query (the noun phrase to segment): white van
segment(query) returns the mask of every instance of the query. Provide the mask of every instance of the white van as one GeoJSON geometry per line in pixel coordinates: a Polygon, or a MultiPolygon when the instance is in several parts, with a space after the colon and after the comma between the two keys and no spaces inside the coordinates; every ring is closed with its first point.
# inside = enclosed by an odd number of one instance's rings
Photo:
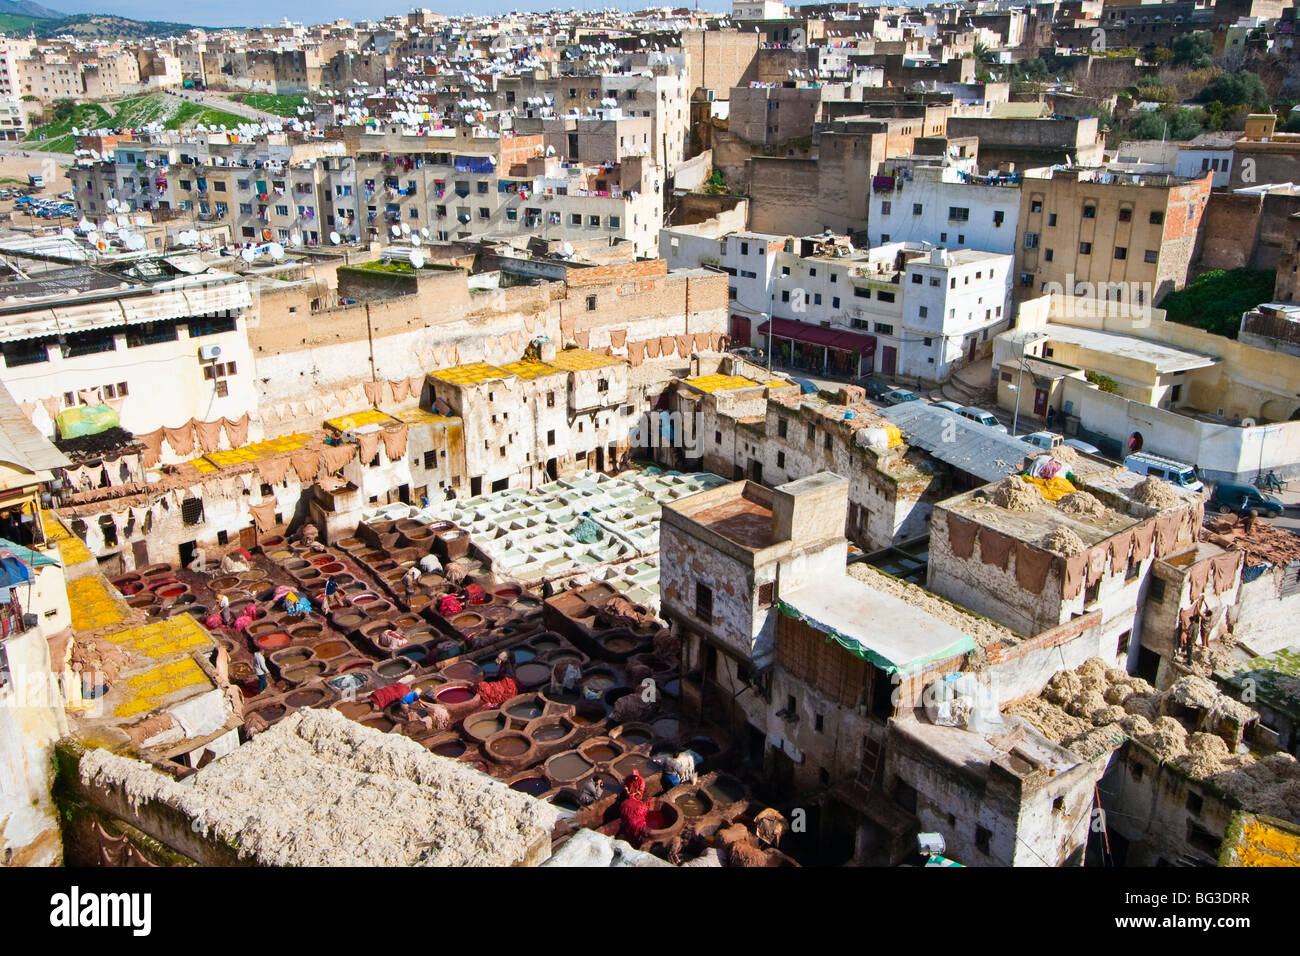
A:
{"type": "Polygon", "coordinates": [[[1189,464],[1143,452],[1139,452],[1128,456],[1124,461],[1125,467],[1138,474],[1156,477],[1192,491],[1202,491],[1204,486],[1197,476],[1194,467],[1189,464]]]}
{"type": "Polygon", "coordinates": [[[959,415],[967,419],[994,429],[1002,433],[1007,433],[1007,428],[998,421],[991,413],[973,406],[966,406],[957,411],[959,415]]]}

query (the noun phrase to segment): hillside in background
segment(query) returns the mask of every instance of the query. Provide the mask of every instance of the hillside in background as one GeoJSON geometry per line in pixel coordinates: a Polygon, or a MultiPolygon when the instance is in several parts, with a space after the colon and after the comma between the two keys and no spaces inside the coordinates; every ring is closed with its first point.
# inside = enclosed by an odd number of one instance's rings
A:
{"type": "Polygon", "coordinates": [[[77,105],[67,117],[34,129],[25,140],[37,151],[71,153],[75,146],[71,129],[114,129],[139,128],[158,121],[167,129],[187,128],[198,124],[234,127],[249,121],[240,116],[207,107],[159,92],[125,99],[104,105],[90,103],[77,105]]]}
{"type": "Polygon", "coordinates": [[[67,15],[30,0],[0,0],[0,32],[15,36],[33,34],[39,38],[46,38],[62,35],[72,35],[90,39],[141,38],[180,35],[195,27],[191,25],[168,21],[141,21],[111,14],[85,14],[67,15]]]}

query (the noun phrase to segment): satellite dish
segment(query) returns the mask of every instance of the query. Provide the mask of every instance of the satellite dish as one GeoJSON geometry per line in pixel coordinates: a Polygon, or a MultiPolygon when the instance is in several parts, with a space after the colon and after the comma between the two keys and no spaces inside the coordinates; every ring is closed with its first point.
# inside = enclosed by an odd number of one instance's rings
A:
{"type": "Polygon", "coordinates": [[[129,213],[132,207],[130,201],[124,200],[120,202],[120,207],[123,212],[129,213]]]}
{"type": "Polygon", "coordinates": [[[410,236],[410,241],[413,247],[418,247],[421,243],[421,238],[418,233],[412,233],[410,236]]]}
{"type": "Polygon", "coordinates": [[[399,226],[393,225],[391,228],[391,232],[394,237],[399,237],[401,234],[401,230],[399,226]]]}
{"type": "Polygon", "coordinates": [[[108,220],[101,226],[101,231],[108,234],[112,234],[117,232],[117,225],[112,220],[108,220]]]}
{"type": "Polygon", "coordinates": [[[285,250],[281,244],[273,242],[269,245],[267,250],[272,259],[278,261],[284,258],[285,250]]]}
{"type": "Polygon", "coordinates": [[[412,251],[410,255],[410,264],[415,269],[419,269],[423,267],[426,260],[423,252],[417,249],[412,251]]]}
{"type": "Polygon", "coordinates": [[[294,246],[300,246],[302,243],[302,234],[296,229],[290,233],[290,244],[294,246]]]}
{"type": "Polygon", "coordinates": [[[426,227],[422,227],[420,231],[421,236],[426,239],[430,238],[430,230],[426,227]]]}
{"type": "Polygon", "coordinates": [[[137,233],[132,233],[126,240],[126,248],[130,251],[140,251],[144,249],[146,244],[144,236],[137,233]]]}
{"type": "Polygon", "coordinates": [[[106,201],[106,207],[111,210],[117,209],[119,205],[119,201],[115,198],[111,198],[106,201]]]}
{"type": "Polygon", "coordinates": [[[64,239],[68,239],[70,240],[75,238],[75,232],[70,228],[65,227],[61,229],[60,234],[64,239]]]}
{"type": "Polygon", "coordinates": [[[251,264],[255,257],[255,252],[250,248],[245,248],[240,253],[240,258],[245,262],[251,264]]]}
{"type": "Polygon", "coordinates": [[[400,228],[401,232],[404,236],[410,234],[411,230],[409,224],[405,223],[402,223],[400,228]]]}
{"type": "Polygon", "coordinates": [[[79,222],[76,228],[83,233],[89,232],[94,228],[92,223],[87,219],[83,217],[79,222]]]}
{"type": "Polygon", "coordinates": [[[336,231],[332,231],[329,235],[329,239],[332,244],[336,245],[340,243],[341,239],[340,235],[336,231]]]}

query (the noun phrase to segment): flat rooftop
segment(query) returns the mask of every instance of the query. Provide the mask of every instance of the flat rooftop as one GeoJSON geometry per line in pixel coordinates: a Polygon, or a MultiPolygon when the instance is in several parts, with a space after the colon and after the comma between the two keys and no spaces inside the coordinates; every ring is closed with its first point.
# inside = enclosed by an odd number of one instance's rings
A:
{"type": "Polygon", "coordinates": [[[752,550],[760,550],[774,544],[771,507],[752,496],[747,482],[734,497],[693,510],[686,506],[678,509],[704,527],[735,543],[752,550]]]}
{"type": "Polygon", "coordinates": [[[1059,342],[1072,344],[1095,351],[1150,364],[1160,373],[1171,373],[1208,367],[1218,363],[1218,358],[1193,351],[1179,348],[1160,342],[1127,335],[1100,331],[1055,323],[1048,323],[1045,329],[1049,339],[1059,342]]]}
{"type": "Polygon", "coordinates": [[[918,670],[928,663],[942,660],[974,650],[977,645],[973,638],[956,627],[899,598],[846,575],[780,594],[780,610],[826,633],[851,652],[891,673],[918,670]]]}

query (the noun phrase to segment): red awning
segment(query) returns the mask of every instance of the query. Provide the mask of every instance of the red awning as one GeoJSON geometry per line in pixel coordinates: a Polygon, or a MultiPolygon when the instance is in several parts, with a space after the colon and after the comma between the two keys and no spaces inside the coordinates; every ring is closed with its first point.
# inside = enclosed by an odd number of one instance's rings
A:
{"type": "MultiPolygon", "coordinates": [[[[804,343],[847,351],[859,351],[863,357],[874,356],[876,345],[876,338],[872,335],[841,329],[825,328],[787,319],[775,318],[773,321],[775,325],[772,335],[776,338],[790,339],[804,343]]],[[[757,333],[762,336],[767,336],[769,323],[765,321],[757,327],[757,333]]]]}

